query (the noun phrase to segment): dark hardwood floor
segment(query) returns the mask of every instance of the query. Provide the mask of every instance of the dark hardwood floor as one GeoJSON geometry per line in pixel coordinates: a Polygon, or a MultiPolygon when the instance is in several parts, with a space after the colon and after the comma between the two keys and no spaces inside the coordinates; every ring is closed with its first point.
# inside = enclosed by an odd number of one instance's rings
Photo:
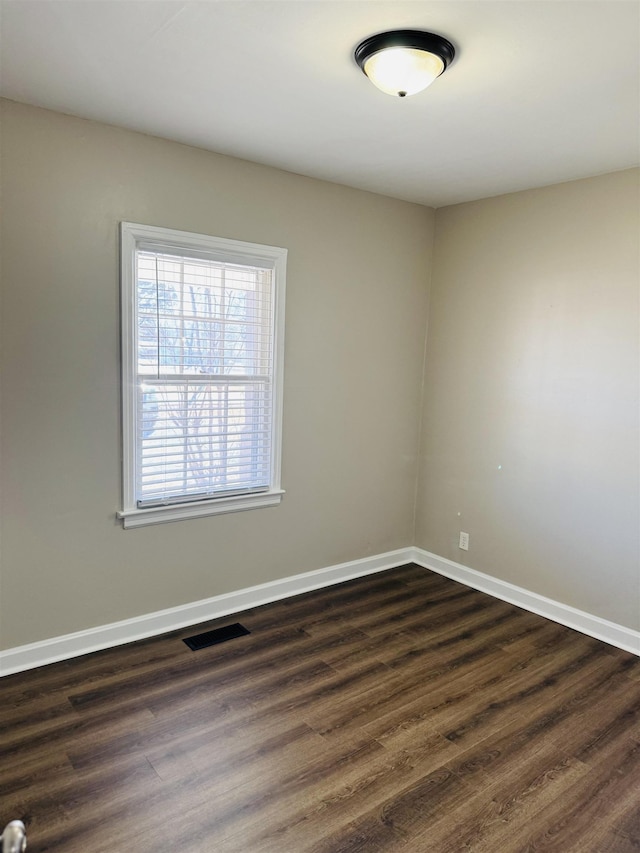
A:
{"type": "Polygon", "coordinates": [[[234,617],[5,678],[0,681],[0,828],[17,817],[27,824],[30,852],[55,850],[64,853],[154,853],[177,850],[198,853],[350,853],[354,851],[430,851],[606,853],[640,850],[640,659],[414,566],[410,565],[248,611],[234,617]],[[253,633],[194,653],[180,639],[237,620],[253,633]]]}

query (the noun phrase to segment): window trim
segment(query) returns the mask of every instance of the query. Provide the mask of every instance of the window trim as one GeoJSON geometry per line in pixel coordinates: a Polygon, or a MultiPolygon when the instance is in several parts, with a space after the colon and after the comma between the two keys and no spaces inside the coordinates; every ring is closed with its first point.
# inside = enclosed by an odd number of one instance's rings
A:
{"type": "Polygon", "coordinates": [[[281,462],[284,355],[284,315],[287,249],[129,222],[120,222],[121,283],[121,394],[122,428],[122,509],[115,514],[126,529],[135,527],[278,505],[285,491],[281,487],[281,462]],[[155,251],[168,248],[201,255],[228,263],[261,263],[274,270],[273,408],[270,487],[267,491],[177,503],[169,505],[141,508],[137,506],[135,490],[135,441],[137,421],[135,376],[137,358],[136,295],[136,251],[147,248],[155,251]]]}

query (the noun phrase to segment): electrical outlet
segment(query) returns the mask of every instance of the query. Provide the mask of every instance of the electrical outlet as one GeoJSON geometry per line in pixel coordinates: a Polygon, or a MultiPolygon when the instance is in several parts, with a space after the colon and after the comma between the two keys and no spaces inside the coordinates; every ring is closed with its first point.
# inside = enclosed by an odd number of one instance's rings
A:
{"type": "Polygon", "coordinates": [[[459,548],[463,550],[469,550],[469,534],[461,531],[459,534],[459,548]]]}

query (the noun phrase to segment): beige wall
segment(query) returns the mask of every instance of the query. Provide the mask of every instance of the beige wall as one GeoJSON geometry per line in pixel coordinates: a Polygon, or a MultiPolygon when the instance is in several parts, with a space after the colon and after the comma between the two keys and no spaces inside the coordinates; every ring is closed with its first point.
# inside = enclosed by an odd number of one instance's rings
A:
{"type": "Polygon", "coordinates": [[[631,171],[437,210],[419,465],[420,400],[434,214],[428,209],[55,113],[4,101],[2,120],[2,529],[0,575],[0,648],[9,648],[412,544],[634,629],[640,627],[638,400],[638,171],[631,171]],[[120,460],[117,224],[121,219],[288,247],[283,480],[287,493],[280,507],[124,531],[114,517],[120,501],[120,460]],[[472,535],[468,554],[457,549],[459,529],[472,535]]]}
{"type": "Polygon", "coordinates": [[[119,129],[5,101],[2,122],[3,434],[0,647],[6,648],[110,622],[404,546],[412,541],[419,416],[433,210],[298,176],[119,129]],[[279,507],[124,531],[113,515],[120,503],[118,265],[117,227],[120,219],[288,247],[283,482],[288,494],[279,507]]]}
{"type": "Polygon", "coordinates": [[[437,210],[424,398],[423,435],[416,531],[417,546],[630,628],[640,629],[639,485],[639,215],[638,170],[599,177],[437,210]],[[471,534],[469,553],[457,549],[460,529],[471,534]]]}

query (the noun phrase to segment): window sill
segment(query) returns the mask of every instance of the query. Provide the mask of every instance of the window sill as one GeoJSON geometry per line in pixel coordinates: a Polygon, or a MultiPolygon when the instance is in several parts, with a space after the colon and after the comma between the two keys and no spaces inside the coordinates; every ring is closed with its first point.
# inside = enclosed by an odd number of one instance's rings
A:
{"type": "Polygon", "coordinates": [[[281,502],[284,490],[273,490],[266,493],[215,499],[208,501],[203,501],[142,509],[134,508],[116,512],[117,518],[122,520],[125,529],[215,515],[225,513],[249,510],[267,506],[275,506],[281,502]]]}

